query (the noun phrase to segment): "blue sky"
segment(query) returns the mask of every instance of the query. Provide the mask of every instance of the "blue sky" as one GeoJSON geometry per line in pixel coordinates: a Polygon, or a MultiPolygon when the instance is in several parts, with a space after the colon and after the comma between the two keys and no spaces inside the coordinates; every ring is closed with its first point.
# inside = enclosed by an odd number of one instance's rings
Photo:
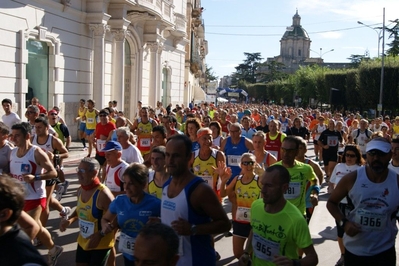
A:
{"type": "MultiPolygon", "coordinates": [[[[292,25],[292,18],[297,8],[301,19],[301,24],[308,33],[311,40],[311,57],[320,57],[320,47],[322,51],[324,62],[348,62],[347,58],[352,54],[364,54],[367,49],[371,57],[377,57],[377,32],[371,29],[358,24],[357,20],[374,27],[382,26],[383,16],[383,7],[385,7],[385,21],[388,26],[390,21],[399,18],[399,0],[335,0],[331,1],[321,0],[201,0],[204,10],[202,14],[205,24],[205,37],[208,42],[208,53],[206,60],[208,66],[212,67],[216,75],[220,77],[230,74],[235,71],[235,67],[245,59],[244,52],[254,53],[259,51],[264,59],[278,55],[280,51],[280,40],[288,26],[292,25]],[[332,49],[335,51],[326,53],[332,49]]],[[[386,43],[391,41],[386,36],[386,43]]]]}

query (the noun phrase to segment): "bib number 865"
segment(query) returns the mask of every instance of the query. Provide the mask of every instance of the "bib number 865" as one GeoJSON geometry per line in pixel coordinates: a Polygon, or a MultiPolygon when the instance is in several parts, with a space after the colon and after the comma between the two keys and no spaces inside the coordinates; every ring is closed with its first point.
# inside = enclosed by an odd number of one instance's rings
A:
{"type": "Polygon", "coordinates": [[[256,245],[256,250],[257,250],[268,256],[271,256],[271,247],[265,245],[260,243],[261,242],[257,242],[256,245]]]}

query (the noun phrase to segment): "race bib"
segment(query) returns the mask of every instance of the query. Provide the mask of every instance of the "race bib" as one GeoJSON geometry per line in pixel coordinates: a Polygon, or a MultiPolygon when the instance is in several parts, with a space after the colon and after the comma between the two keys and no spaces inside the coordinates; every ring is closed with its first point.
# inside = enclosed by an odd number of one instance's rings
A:
{"type": "Polygon", "coordinates": [[[300,196],[301,188],[301,183],[299,182],[291,182],[290,181],[289,186],[284,195],[285,199],[294,199],[299,197],[300,196]]]}
{"type": "Polygon", "coordinates": [[[89,238],[94,232],[94,222],[84,221],[86,220],[79,219],[79,223],[80,233],[81,234],[83,238],[89,238]]]}
{"type": "Polygon", "coordinates": [[[87,118],[87,123],[94,123],[95,122],[94,118],[87,118]]]}
{"type": "Polygon", "coordinates": [[[331,147],[337,146],[338,144],[338,136],[328,136],[327,139],[327,145],[331,147]]]}
{"type": "Polygon", "coordinates": [[[227,137],[227,133],[226,132],[222,132],[222,137],[225,138],[227,137]]]}
{"type": "Polygon", "coordinates": [[[237,221],[250,222],[250,208],[242,207],[238,207],[237,210],[236,215],[236,219],[237,221]]]}
{"type": "Polygon", "coordinates": [[[134,249],[136,238],[131,237],[126,234],[122,232],[121,231],[118,248],[120,252],[133,256],[134,252],[134,249]]]}
{"type": "Polygon", "coordinates": [[[356,211],[355,218],[355,222],[361,225],[362,230],[365,230],[369,231],[374,230],[380,231],[384,229],[387,221],[387,218],[385,214],[381,214],[372,212],[364,209],[359,209],[356,211]]]}
{"type": "Polygon", "coordinates": [[[280,254],[279,253],[280,244],[270,240],[265,239],[262,237],[254,233],[252,241],[252,246],[256,257],[262,260],[271,261],[273,261],[274,257],[280,254]]]}
{"type": "Polygon", "coordinates": [[[228,165],[231,166],[240,166],[240,164],[241,156],[239,155],[230,155],[226,156],[228,157],[228,165]]]}
{"type": "Polygon", "coordinates": [[[282,124],[281,127],[281,132],[285,132],[287,128],[287,124],[282,124]]]}
{"type": "Polygon", "coordinates": [[[143,138],[145,139],[140,139],[140,146],[143,147],[150,147],[151,143],[151,139],[149,138],[143,138]]]}
{"type": "Polygon", "coordinates": [[[106,144],[106,140],[97,139],[96,144],[97,146],[97,150],[100,151],[105,148],[106,144]]]}

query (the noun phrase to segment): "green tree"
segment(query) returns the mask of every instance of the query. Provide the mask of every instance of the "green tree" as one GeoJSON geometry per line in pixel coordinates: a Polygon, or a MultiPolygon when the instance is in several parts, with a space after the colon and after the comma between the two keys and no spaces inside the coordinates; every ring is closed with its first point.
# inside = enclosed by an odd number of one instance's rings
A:
{"type": "Polygon", "coordinates": [[[277,80],[286,78],[287,74],[283,72],[284,67],[286,66],[282,63],[274,61],[270,61],[272,62],[266,62],[261,64],[260,67],[262,68],[266,67],[266,71],[262,71],[262,72],[258,74],[261,82],[269,82],[277,80]]]}
{"type": "Polygon", "coordinates": [[[257,74],[256,75],[256,70],[261,63],[262,58],[260,53],[259,52],[255,53],[249,53],[243,52],[246,57],[246,58],[243,63],[239,64],[235,69],[236,69],[235,75],[238,80],[243,80],[249,83],[255,83],[257,74]]]}
{"type": "Polygon", "coordinates": [[[389,39],[393,39],[391,43],[387,44],[390,48],[387,51],[387,55],[396,57],[395,56],[399,55],[399,19],[395,19],[397,20],[389,21],[395,24],[390,28],[386,28],[386,30],[389,34],[389,39]]]}
{"type": "Polygon", "coordinates": [[[205,74],[207,83],[208,82],[218,80],[218,76],[215,76],[215,74],[211,66],[210,68],[206,63],[206,69],[205,74]]]}
{"type": "Polygon", "coordinates": [[[362,61],[371,59],[368,57],[370,56],[365,55],[353,54],[348,58],[346,59],[350,60],[353,67],[358,67],[362,61]]]}

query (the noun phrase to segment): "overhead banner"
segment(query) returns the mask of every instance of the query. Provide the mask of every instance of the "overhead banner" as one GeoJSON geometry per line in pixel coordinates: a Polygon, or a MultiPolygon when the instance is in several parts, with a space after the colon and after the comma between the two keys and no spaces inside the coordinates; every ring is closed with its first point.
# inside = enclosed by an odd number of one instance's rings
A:
{"type": "Polygon", "coordinates": [[[228,92],[228,96],[231,97],[239,97],[239,93],[235,92],[228,92]]]}

